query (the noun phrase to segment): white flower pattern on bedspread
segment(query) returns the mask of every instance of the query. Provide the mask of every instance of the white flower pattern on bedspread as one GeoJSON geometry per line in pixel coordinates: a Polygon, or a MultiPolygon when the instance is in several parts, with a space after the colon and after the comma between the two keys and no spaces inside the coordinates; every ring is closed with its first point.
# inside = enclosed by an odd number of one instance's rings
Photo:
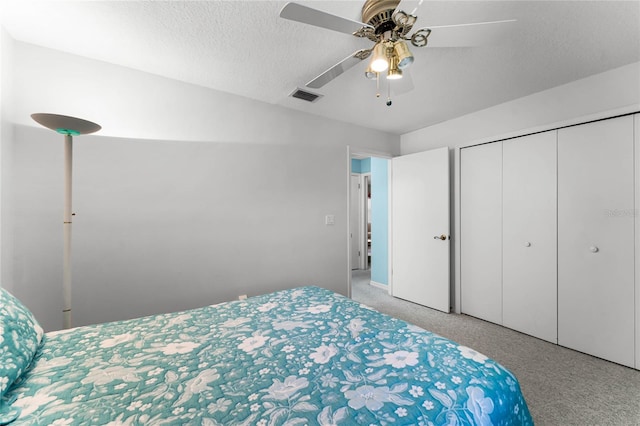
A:
{"type": "Polygon", "coordinates": [[[47,334],[29,370],[14,384],[4,399],[23,411],[13,425],[66,425],[256,425],[260,426],[349,425],[533,425],[532,420],[516,379],[509,371],[480,353],[400,320],[392,318],[327,290],[314,287],[305,287],[189,311],[86,327],[47,334]]]}

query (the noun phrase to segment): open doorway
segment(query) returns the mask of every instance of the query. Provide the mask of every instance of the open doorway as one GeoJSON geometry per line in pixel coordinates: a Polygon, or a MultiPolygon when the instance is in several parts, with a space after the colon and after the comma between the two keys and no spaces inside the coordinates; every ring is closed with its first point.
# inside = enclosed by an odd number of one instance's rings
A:
{"type": "Polygon", "coordinates": [[[389,180],[389,159],[365,155],[353,155],[351,159],[351,181],[350,210],[351,220],[350,224],[351,242],[351,280],[352,286],[357,285],[364,289],[373,286],[382,288],[388,291],[389,285],[389,180]]]}
{"type": "MultiPolygon", "coordinates": [[[[349,175],[353,171],[362,173],[362,161],[370,158],[371,206],[370,214],[371,230],[371,258],[368,271],[370,275],[367,285],[360,288],[366,291],[373,286],[382,288],[393,296],[436,309],[448,312],[451,292],[450,279],[450,195],[450,159],[448,147],[396,157],[392,159],[365,155],[357,158],[349,148],[349,175]],[[393,233],[393,244],[390,239],[393,233]]],[[[348,267],[348,295],[354,290],[353,279],[356,274],[360,275],[362,270],[348,267]]],[[[349,210],[353,206],[349,199],[349,210]]]]}

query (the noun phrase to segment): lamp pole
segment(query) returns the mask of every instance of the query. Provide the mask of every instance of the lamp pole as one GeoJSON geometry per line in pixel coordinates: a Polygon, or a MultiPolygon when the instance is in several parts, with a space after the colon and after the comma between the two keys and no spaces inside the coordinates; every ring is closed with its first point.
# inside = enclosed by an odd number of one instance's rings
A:
{"type": "Polygon", "coordinates": [[[64,199],[63,222],[63,236],[64,240],[63,249],[63,325],[65,329],[72,328],[71,309],[71,259],[72,247],[71,243],[72,217],[72,177],[73,155],[73,136],[92,133],[101,129],[101,125],[85,120],[68,116],[53,114],[38,113],[30,115],[34,120],[45,127],[64,135],[64,199]]]}

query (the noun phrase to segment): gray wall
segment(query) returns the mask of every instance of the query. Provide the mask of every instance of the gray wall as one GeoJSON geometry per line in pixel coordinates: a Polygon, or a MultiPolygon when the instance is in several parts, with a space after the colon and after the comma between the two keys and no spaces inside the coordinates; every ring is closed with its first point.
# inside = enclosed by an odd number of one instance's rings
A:
{"type": "MultiPolygon", "coordinates": [[[[347,159],[343,149],[332,147],[147,141],[86,136],[75,138],[74,163],[73,292],[75,325],[87,324],[194,307],[236,298],[241,294],[251,295],[302,285],[317,285],[345,294],[347,263],[346,237],[347,159]],[[324,214],[337,215],[334,227],[324,225],[324,214]]],[[[15,219],[15,294],[29,303],[36,316],[50,329],[59,325],[62,240],[62,137],[49,131],[19,126],[15,131],[13,212],[15,219]]]]}
{"type": "Polygon", "coordinates": [[[346,295],[348,281],[347,196],[349,177],[348,145],[392,154],[400,150],[398,137],[163,78],[22,43],[14,43],[12,86],[20,96],[12,96],[12,138],[1,142],[11,152],[10,185],[3,188],[3,215],[10,219],[13,240],[6,254],[14,271],[2,277],[49,331],[62,327],[61,305],[63,137],[31,123],[30,112],[51,112],[78,116],[104,124],[101,133],[74,138],[74,165],[73,286],[74,326],[190,308],[237,298],[241,294],[253,295],[301,285],[318,285],[346,295]],[[325,226],[326,214],[335,215],[336,225],[325,226]]]}
{"type": "Polygon", "coordinates": [[[10,120],[11,115],[13,61],[13,41],[4,28],[0,27],[0,278],[0,285],[11,291],[13,287],[12,274],[12,263],[9,258],[11,254],[12,238],[12,229],[11,216],[3,213],[9,205],[4,188],[11,188],[11,152],[13,136],[13,127],[10,120]]]}

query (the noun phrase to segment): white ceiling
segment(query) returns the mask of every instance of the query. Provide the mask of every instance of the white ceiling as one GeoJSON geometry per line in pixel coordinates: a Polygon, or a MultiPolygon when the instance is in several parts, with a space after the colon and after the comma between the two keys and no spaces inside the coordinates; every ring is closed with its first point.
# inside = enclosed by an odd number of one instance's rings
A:
{"type": "MultiPolygon", "coordinates": [[[[310,103],[288,97],[290,93],[357,49],[371,47],[370,41],[282,19],[278,15],[285,2],[277,1],[60,1],[0,0],[0,21],[14,39],[120,65],[238,95],[396,134],[408,132],[640,60],[640,1],[427,1],[420,7],[416,27],[512,19],[518,22],[500,44],[470,48],[412,48],[416,60],[410,69],[414,90],[393,97],[393,106],[386,107],[386,89],[380,99],[375,97],[375,82],[364,79],[364,61],[316,92],[324,95],[318,102],[310,103]]],[[[309,6],[359,21],[362,1],[301,1],[309,6]]],[[[411,8],[410,0],[403,0],[411,8]]]]}

